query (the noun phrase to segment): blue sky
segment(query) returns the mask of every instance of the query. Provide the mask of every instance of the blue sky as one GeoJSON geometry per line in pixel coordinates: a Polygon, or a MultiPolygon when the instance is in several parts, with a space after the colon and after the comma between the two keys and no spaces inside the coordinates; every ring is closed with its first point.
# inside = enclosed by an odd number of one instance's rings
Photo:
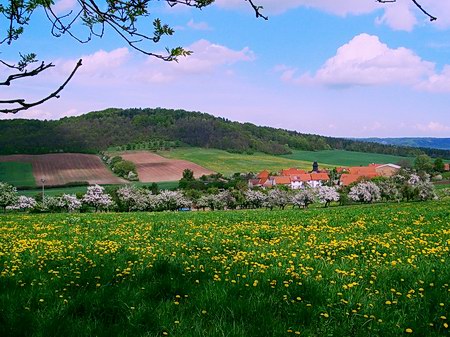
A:
{"type": "MultiPolygon", "coordinates": [[[[36,79],[18,82],[0,92],[2,98],[25,97],[31,100],[44,96],[62,83],[79,58],[83,58],[83,65],[61,96],[33,109],[3,118],[27,118],[56,119],[111,107],[166,107],[205,112],[230,119],[324,135],[352,137],[382,137],[417,136],[450,137],[450,2],[439,0],[421,0],[422,5],[439,19],[432,23],[408,0],[399,0],[392,4],[378,4],[372,0],[254,0],[264,6],[269,21],[256,19],[248,3],[243,0],[217,0],[214,5],[201,11],[178,6],[173,9],[159,3],[153,13],[176,29],[176,34],[146,48],[155,51],[180,45],[194,51],[193,55],[176,63],[167,63],[135,52],[112,32],[108,31],[103,39],[95,39],[87,44],[80,44],[68,36],[51,37],[49,24],[42,13],[37,13],[23,36],[10,46],[1,45],[2,59],[15,60],[19,51],[35,51],[40,59],[52,62],[57,66],[36,79]]],[[[55,0],[55,10],[64,13],[76,6],[76,0],[55,0]]],[[[0,69],[0,76],[5,77],[5,69],[0,69]]],[[[142,27],[152,22],[142,20],[142,27]]],[[[76,27],[80,34],[84,33],[81,27],[76,27]]]]}

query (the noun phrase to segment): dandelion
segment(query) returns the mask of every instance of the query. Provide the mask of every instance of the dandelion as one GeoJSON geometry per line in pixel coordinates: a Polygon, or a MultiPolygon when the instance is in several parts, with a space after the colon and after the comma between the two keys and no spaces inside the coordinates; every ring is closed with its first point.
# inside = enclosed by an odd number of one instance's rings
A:
{"type": "Polygon", "coordinates": [[[405,331],[407,333],[413,333],[413,330],[410,328],[406,328],[405,331]]]}

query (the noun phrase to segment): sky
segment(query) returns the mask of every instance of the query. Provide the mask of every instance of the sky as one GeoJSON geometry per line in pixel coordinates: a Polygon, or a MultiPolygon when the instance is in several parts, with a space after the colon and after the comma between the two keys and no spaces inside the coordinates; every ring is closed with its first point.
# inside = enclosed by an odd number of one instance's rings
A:
{"type": "MultiPolygon", "coordinates": [[[[104,38],[95,38],[83,45],[67,35],[52,37],[51,26],[43,12],[36,12],[24,34],[10,45],[0,44],[1,59],[15,61],[19,52],[35,52],[39,59],[54,63],[55,67],[31,79],[15,81],[9,88],[1,87],[0,98],[25,98],[31,101],[44,97],[58,88],[81,57],[83,65],[58,98],[14,115],[1,115],[0,119],[13,118],[57,119],[112,107],[127,108],[147,108],[161,107],[203,112],[233,120],[322,135],[344,137],[450,137],[450,2],[441,0],[421,0],[422,7],[439,19],[432,22],[409,0],[399,0],[395,3],[380,4],[373,0],[253,0],[262,7],[269,20],[256,19],[253,10],[245,0],[216,0],[214,4],[200,11],[180,5],[171,8],[163,2],[155,2],[151,16],[140,21],[141,31],[150,33],[152,19],[158,17],[176,30],[172,37],[163,37],[159,43],[147,43],[140,46],[152,52],[161,52],[167,47],[183,46],[194,54],[175,62],[165,62],[133,50],[115,32],[106,30],[104,38]]],[[[64,14],[77,7],[76,0],[55,0],[54,11],[64,14]]],[[[83,38],[87,33],[81,25],[74,25],[73,31],[83,38]]],[[[9,73],[0,66],[0,79],[9,73]]]]}

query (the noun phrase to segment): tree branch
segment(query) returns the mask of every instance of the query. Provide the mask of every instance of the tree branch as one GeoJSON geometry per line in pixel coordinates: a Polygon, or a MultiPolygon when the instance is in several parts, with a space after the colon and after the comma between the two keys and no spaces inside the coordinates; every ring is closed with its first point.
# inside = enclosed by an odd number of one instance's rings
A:
{"type": "MultiPolygon", "coordinates": [[[[4,85],[9,86],[11,83],[11,81],[16,80],[22,78],[35,76],[49,68],[54,66],[52,63],[46,64],[42,61],[41,65],[36,68],[32,70],[10,75],[8,77],[4,82],[0,82],[0,85],[4,85]]],[[[0,63],[1,63],[10,68],[16,69],[19,67],[12,65],[10,65],[5,62],[1,60],[0,59],[0,63]]]]}
{"type": "Polygon", "coordinates": [[[23,99],[0,100],[0,104],[16,104],[20,105],[20,107],[8,109],[0,109],[0,113],[10,113],[14,114],[20,111],[26,110],[30,108],[41,104],[53,98],[59,98],[60,96],[58,95],[65,87],[72,78],[82,64],[82,58],[77,63],[75,67],[69,76],[61,86],[55,91],[50,94],[46,97],[38,101],[29,103],[28,103],[23,99]]]}
{"type": "MultiPolygon", "coordinates": [[[[411,0],[417,8],[418,8],[431,20],[429,21],[434,21],[438,18],[432,15],[427,11],[423,8],[417,0],[411,0]]],[[[382,3],[394,3],[398,1],[396,0],[376,0],[377,2],[382,3]]]]}

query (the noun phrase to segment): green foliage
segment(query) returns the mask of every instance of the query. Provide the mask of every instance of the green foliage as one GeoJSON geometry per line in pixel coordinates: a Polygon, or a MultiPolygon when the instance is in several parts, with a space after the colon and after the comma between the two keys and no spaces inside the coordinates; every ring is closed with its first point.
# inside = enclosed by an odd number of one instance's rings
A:
{"type": "Polygon", "coordinates": [[[414,162],[414,168],[419,172],[426,172],[428,173],[432,171],[433,169],[433,163],[431,158],[427,155],[424,154],[422,155],[417,156],[414,162]]]}
{"type": "Polygon", "coordinates": [[[445,168],[445,164],[442,158],[436,158],[434,162],[434,170],[438,172],[444,172],[445,168]]]}

